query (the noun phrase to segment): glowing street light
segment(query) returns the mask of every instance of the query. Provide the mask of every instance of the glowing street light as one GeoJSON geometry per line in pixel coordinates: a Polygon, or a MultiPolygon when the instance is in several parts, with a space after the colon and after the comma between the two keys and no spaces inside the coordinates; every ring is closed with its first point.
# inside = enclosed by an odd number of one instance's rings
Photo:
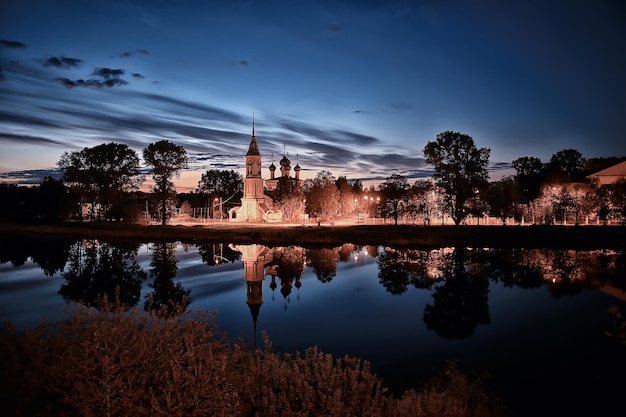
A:
{"type": "Polygon", "coordinates": [[[221,223],[222,221],[223,216],[222,209],[222,198],[220,197],[215,197],[214,199],[215,203],[214,207],[219,205],[220,221],[221,223]]]}

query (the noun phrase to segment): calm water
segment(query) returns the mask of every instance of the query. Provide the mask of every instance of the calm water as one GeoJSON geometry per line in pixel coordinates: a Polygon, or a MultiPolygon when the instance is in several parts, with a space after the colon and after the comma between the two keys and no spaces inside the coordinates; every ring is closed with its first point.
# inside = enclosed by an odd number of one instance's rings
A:
{"type": "Polygon", "coordinates": [[[68,300],[93,302],[100,293],[112,294],[118,285],[122,301],[147,309],[147,299],[158,305],[191,297],[187,309],[217,311],[217,324],[233,341],[241,337],[260,346],[263,332],[269,336],[276,351],[297,352],[314,345],[335,356],[351,355],[370,361],[373,369],[396,394],[417,386],[452,359],[465,371],[490,374],[496,391],[504,398],[511,415],[590,412],[594,415],[611,415],[610,410],[623,408],[623,382],[626,375],[626,346],[605,334],[615,329],[609,307],[616,306],[626,313],[626,256],[623,252],[446,248],[426,251],[344,245],[338,248],[317,249],[219,244],[119,244],[91,241],[3,241],[0,256],[0,318],[21,327],[34,327],[43,317],[50,323],[65,318],[64,302],[68,300]]]}

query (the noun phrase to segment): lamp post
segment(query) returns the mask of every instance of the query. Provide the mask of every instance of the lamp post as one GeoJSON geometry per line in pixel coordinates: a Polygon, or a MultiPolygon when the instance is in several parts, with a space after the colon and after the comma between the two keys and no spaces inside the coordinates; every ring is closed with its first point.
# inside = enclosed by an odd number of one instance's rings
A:
{"type": "Polygon", "coordinates": [[[216,202],[214,206],[219,206],[220,222],[222,222],[223,215],[222,210],[222,198],[220,197],[215,197],[214,200],[216,202]]]}

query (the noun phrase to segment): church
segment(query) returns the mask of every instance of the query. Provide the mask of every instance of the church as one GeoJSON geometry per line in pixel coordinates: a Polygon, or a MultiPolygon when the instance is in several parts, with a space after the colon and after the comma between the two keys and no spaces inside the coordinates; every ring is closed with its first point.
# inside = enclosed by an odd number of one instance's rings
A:
{"type": "Polygon", "coordinates": [[[281,177],[274,177],[276,168],[272,161],[269,167],[270,173],[270,179],[266,181],[262,178],[262,156],[255,135],[254,117],[253,115],[251,140],[245,158],[245,171],[243,196],[241,200],[241,206],[235,207],[229,210],[229,221],[236,222],[280,222],[284,219],[282,210],[275,208],[272,197],[266,194],[266,191],[271,191],[275,190],[280,178],[285,177],[300,184],[299,176],[300,170],[299,165],[294,166],[296,177],[290,178],[291,163],[285,154],[280,162],[281,168],[281,177]]]}

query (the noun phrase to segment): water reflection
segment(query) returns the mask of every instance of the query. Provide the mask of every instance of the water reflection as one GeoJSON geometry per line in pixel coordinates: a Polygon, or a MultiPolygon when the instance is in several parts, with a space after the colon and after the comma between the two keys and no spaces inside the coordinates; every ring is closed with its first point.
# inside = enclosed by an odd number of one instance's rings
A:
{"type": "MultiPolygon", "coordinates": [[[[424,322],[441,336],[447,338],[470,337],[477,325],[490,323],[488,304],[489,282],[501,283],[506,287],[529,289],[547,286],[554,298],[577,295],[586,288],[597,288],[609,291],[626,292],[626,255],[623,251],[600,250],[577,251],[569,250],[507,248],[441,248],[433,250],[400,249],[346,244],[335,248],[271,247],[260,245],[235,245],[220,243],[205,243],[197,245],[181,245],[184,251],[195,249],[206,266],[212,268],[241,260],[247,289],[246,300],[252,311],[262,304],[262,283],[268,275],[273,299],[277,288],[287,309],[295,288],[299,292],[302,276],[308,268],[321,283],[330,283],[337,277],[337,263],[358,262],[359,256],[368,256],[376,260],[379,284],[391,295],[403,295],[410,287],[431,291],[433,300],[424,309],[424,322]]],[[[9,263],[16,268],[22,266],[29,260],[38,265],[46,276],[60,275],[64,280],[59,292],[64,299],[92,305],[103,295],[133,307],[140,301],[142,285],[149,275],[137,260],[140,243],[118,243],[93,240],[69,241],[32,241],[25,238],[2,242],[0,246],[0,264],[9,263]]],[[[178,270],[176,253],[178,242],[150,244],[149,276],[154,279],[148,284],[152,291],[143,303],[146,310],[168,309],[172,314],[176,308],[186,310],[191,304],[191,290],[174,281],[178,270]]]]}
{"type": "MultiPolygon", "coordinates": [[[[626,312],[626,256],[622,251],[503,248],[443,248],[423,250],[345,244],[334,248],[272,247],[260,245],[157,243],[121,243],[86,240],[76,242],[15,239],[0,246],[0,318],[16,322],[37,321],[48,307],[65,299],[95,306],[99,296],[118,297],[121,303],[171,315],[191,309],[216,310],[219,325],[235,340],[241,337],[256,345],[259,331],[267,332],[277,350],[291,352],[315,345],[334,355],[350,354],[369,360],[390,389],[400,392],[412,386],[445,359],[460,359],[494,373],[511,392],[526,390],[534,395],[574,386],[601,392],[612,390],[607,377],[626,370],[623,347],[604,335],[611,330],[613,317],[606,312],[613,303],[626,312]]],[[[529,395],[508,394],[515,397],[519,407],[526,407],[529,395]]]]}
{"type": "Polygon", "coordinates": [[[99,301],[103,296],[112,301],[117,299],[121,304],[131,307],[136,305],[140,298],[142,282],[146,279],[146,274],[136,260],[139,244],[119,244],[102,242],[95,240],[82,240],[71,245],[64,270],[61,274],[65,281],[59,292],[65,301],[75,301],[89,306],[100,307],[99,301]]]}
{"type": "Polygon", "coordinates": [[[62,271],[68,259],[70,248],[74,241],[70,240],[55,240],[43,245],[40,241],[38,245],[31,239],[24,238],[0,239],[0,264],[9,263],[15,267],[22,266],[27,262],[29,258],[38,265],[47,276],[51,276],[62,271]]]}
{"type": "Polygon", "coordinates": [[[163,316],[173,316],[177,314],[183,314],[187,309],[191,301],[190,296],[190,290],[185,290],[180,282],[174,283],[174,279],[178,271],[176,253],[177,243],[160,243],[152,245],[152,259],[150,263],[150,274],[155,280],[149,284],[153,292],[147,296],[144,306],[144,310],[158,313],[163,316]]]}

